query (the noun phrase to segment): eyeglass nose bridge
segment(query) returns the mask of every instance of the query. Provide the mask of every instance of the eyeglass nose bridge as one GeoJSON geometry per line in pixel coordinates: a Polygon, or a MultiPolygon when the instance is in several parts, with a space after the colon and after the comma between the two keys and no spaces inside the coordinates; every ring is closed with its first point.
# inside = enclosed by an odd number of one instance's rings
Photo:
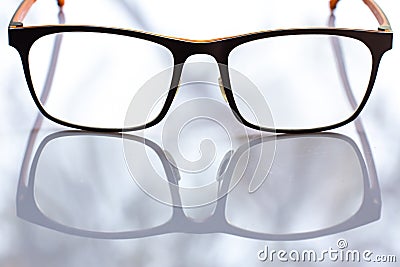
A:
{"type": "MultiPolygon", "coordinates": [[[[162,114],[166,114],[168,111],[180,88],[186,83],[183,77],[184,67],[197,62],[190,62],[189,58],[199,55],[207,56],[208,60],[204,61],[196,61],[199,63],[203,63],[217,66],[215,74],[218,75],[210,82],[218,86],[222,96],[223,101],[225,101],[230,108],[233,114],[238,121],[246,125],[246,122],[240,114],[233,97],[233,93],[231,89],[230,73],[228,65],[228,60],[229,52],[232,50],[230,46],[235,46],[235,44],[222,40],[214,43],[191,43],[187,47],[187,43],[181,47],[182,43],[177,44],[177,46],[169,47],[174,57],[174,64],[172,78],[170,86],[170,92],[167,98],[166,104],[163,109],[162,114]]],[[[162,119],[161,115],[152,123],[157,123],[157,121],[162,119]]]]}
{"type": "MultiPolygon", "coordinates": [[[[230,85],[228,71],[224,71],[229,68],[226,65],[220,62],[226,62],[226,60],[219,60],[224,58],[221,53],[215,53],[215,51],[208,51],[208,48],[205,52],[209,53],[199,53],[191,54],[193,53],[188,53],[184,60],[179,60],[180,64],[175,64],[173,73],[173,77],[170,89],[176,89],[174,96],[175,98],[177,94],[182,85],[187,83],[182,78],[185,66],[191,65],[197,63],[209,64],[213,66],[217,66],[216,70],[219,75],[211,80],[209,77],[201,77],[193,79],[193,82],[217,82],[219,88],[224,101],[229,104],[229,103],[225,88],[230,88],[229,83],[230,85]],[[225,75],[224,79],[223,80],[222,75],[225,75]],[[192,59],[195,58],[195,60],[192,59]]],[[[194,50],[197,52],[203,52],[202,50],[194,50]]]]}
{"type": "MultiPolygon", "coordinates": [[[[203,41],[199,41],[187,40],[187,42],[183,42],[180,40],[169,40],[167,48],[168,47],[173,54],[174,62],[174,75],[178,81],[182,78],[181,77],[184,65],[190,63],[190,59],[194,57],[201,56],[205,56],[209,59],[204,62],[210,62],[217,63],[220,74],[221,84],[225,84],[223,85],[228,86],[230,85],[225,82],[229,81],[225,78],[229,78],[228,71],[224,71],[228,69],[228,59],[230,51],[236,46],[240,44],[240,40],[237,40],[228,38],[226,39],[216,39],[211,42],[209,40],[203,41]],[[213,59],[212,62],[208,60],[213,59]]],[[[176,83],[177,86],[179,83],[176,83]]]]}

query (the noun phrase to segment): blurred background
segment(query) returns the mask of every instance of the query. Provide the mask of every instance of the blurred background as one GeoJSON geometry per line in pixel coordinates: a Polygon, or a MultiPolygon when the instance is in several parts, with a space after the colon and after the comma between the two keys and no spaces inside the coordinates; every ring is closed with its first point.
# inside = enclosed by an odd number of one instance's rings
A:
{"type": "MultiPolygon", "coordinates": [[[[17,217],[17,191],[21,186],[19,179],[29,135],[38,111],[29,93],[17,51],[8,45],[7,28],[10,19],[20,1],[4,0],[2,4],[0,20],[0,89],[0,122],[1,171],[0,190],[0,266],[160,266],[218,266],[255,266],[280,263],[259,262],[256,254],[267,245],[272,249],[300,250],[313,249],[320,251],[336,246],[337,239],[347,239],[349,249],[370,250],[376,254],[400,256],[400,233],[397,226],[400,221],[398,198],[400,191],[399,171],[400,151],[400,125],[398,64],[400,57],[397,47],[397,30],[400,26],[398,14],[400,6],[396,1],[377,0],[391,22],[394,34],[393,49],[385,54],[381,62],[373,92],[361,115],[366,136],[360,136],[353,123],[333,131],[340,136],[317,136],[276,141],[276,157],[271,169],[271,177],[251,198],[246,190],[250,181],[245,182],[229,195],[225,213],[215,213],[215,203],[200,209],[183,209],[186,215],[195,221],[206,222],[214,214],[243,229],[280,234],[311,231],[334,226],[350,218],[362,204],[371,210],[370,216],[357,216],[355,220],[362,226],[343,232],[334,230],[322,236],[291,241],[270,241],[244,237],[239,234],[207,233],[207,227],[176,223],[174,229],[163,235],[123,240],[103,240],[61,233],[29,222],[29,208],[24,218],[17,217]],[[365,199],[366,195],[380,196],[382,201],[377,213],[372,204],[365,199]],[[371,155],[375,164],[379,185],[374,187],[374,171],[369,163],[371,155]],[[371,152],[363,145],[366,137],[369,143],[371,152]],[[363,187],[368,179],[372,190],[363,187]],[[173,232],[197,232],[202,234],[180,233],[173,232]]],[[[34,166],[35,195],[39,210],[54,220],[81,229],[107,232],[145,229],[161,225],[171,218],[172,208],[155,201],[140,190],[131,178],[124,161],[122,139],[93,136],[61,137],[41,142],[52,133],[66,129],[44,119],[44,125],[34,141],[32,157],[37,154],[38,162],[29,162],[28,169],[34,166]],[[40,153],[34,154],[41,143],[44,147],[40,153]]],[[[109,0],[87,1],[67,0],[64,9],[67,24],[95,25],[137,29],[161,34],[194,39],[207,39],[247,33],[267,29],[326,26],[330,12],[327,0],[282,1],[203,1],[194,3],[185,1],[113,1],[109,0]]],[[[226,144],[224,133],[202,123],[192,125],[190,142],[183,135],[183,154],[190,155],[209,134],[216,147],[216,158],[208,172],[194,174],[182,173],[182,183],[189,177],[197,177],[208,182],[215,180],[224,156],[230,149],[237,151],[242,143],[241,136],[229,136],[231,142],[226,144]]],[[[379,26],[362,1],[342,0],[336,12],[336,26],[350,28],[375,29],[379,26]]],[[[26,25],[57,24],[57,5],[51,0],[38,0],[25,20],[26,25]]],[[[206,91],[182,90],[177,97],[177,102],[197,97],[211,97],[223,102],[218,86],[210,86],[206,91]]],[[[150,130],[143,136],[154,141],[163,148],[160,126],[150,130]]],[[[237,124],[232,117],[226,116],[226,127],[237,124]]],[[[269,165],[258,169],[260,178],[269,170],[269,165]]],[[[211,61],[208,57],[200,56],[193,61],[211,61]]],[[[396,266],[395,263],[381,263],[382,266],[396,266]]],[[[143,167],[138,173],[150,175],[143,167]]],[[[154,161],[159,161],[158,156],[153,154],[154,161]]],[[[274,86],[280,87],[279,79],[274,86]]],[[[325,262],[330,265],[344,264],[325,262]]]]}

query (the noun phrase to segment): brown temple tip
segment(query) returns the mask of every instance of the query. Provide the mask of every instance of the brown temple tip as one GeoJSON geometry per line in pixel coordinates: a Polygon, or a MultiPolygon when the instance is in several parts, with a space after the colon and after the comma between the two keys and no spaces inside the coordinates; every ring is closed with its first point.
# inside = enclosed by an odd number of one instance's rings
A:
{"type": "Polygon", "coordinates": [[[334,10],[336,7],[339,0],[330,0],[330,7],[331,11],[335,11],[334,10]]]}
{"type": "Polygon", "coordinates": [[[58,0],[58,5],[61,7],[65,6],[64,5],[64,0],[58,0]]]}

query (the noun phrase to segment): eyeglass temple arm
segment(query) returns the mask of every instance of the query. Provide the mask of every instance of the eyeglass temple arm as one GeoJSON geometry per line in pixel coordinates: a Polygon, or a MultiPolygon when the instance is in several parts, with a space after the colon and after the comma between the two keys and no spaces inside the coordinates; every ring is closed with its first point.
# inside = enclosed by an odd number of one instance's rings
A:
{"type": "MultiPolygon", "coordinates": [[[[380,25],[379,30],[387,31],[391,31],[390,23],[388,19],[380,7],[372,0],[362,0],[367,5],[374,15],[380,25]]],[[[21,4],[14,15],[10,23],[10,27],[14,24],[22,24],[23,20],[29,11],[31,7],[37,0],[24,0],[21,4]]],[[[330,6],[331,12],[334,12],[339,1],[340,0],[330,0],[330,6]]],[[[57,0],[58,5],[61,10],[64,5],[65,0],[57,0]]]]}
{"type": "MultiPolygon", "coordinates": [[[[369,8],[374,15],[380,25],[378,29],[382,31],[391,31],[391,28],[390,23],[388,19],[383,11],[374,0],[363,0],[363,1],[369,8]]],[[[330,7],[332,14],[334,11],[339,1],[340,0],[330,0],[330,7]]]]}
{"type": "MultiPolygon", "coordinates": [[[[36,1],[37,0],[24,0],[20,5],[12,18],[10,24],[10,26],[12,26],[16,24],[22,24],[22,22],[26,16],[32,6],[36,1]]],[[[60,8],[61,10],[64,5],[64,0],[56,0],[58,5],[60,8]]]]}

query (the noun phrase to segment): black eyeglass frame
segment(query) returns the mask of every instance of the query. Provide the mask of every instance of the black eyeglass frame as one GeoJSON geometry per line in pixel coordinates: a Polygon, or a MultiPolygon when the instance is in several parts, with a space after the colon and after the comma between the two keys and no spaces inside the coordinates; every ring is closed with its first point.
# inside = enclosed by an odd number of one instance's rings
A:
{"type": "MultiPolygon", "coordinates": [[[[365,105],[372,91],[376,78],[380,61],[384,53],[392,48],[393,33],[388,20],[377,4],[372,0],[362,0],[370,8],[380,24],[378,30],[370,30],[335,28],[309,28],[287,29],[264,31],[222,38],[205,40],[192,40],[167,36],[135,30],[94,26],[66,25],[24,26],[22,21],[32,5],[37,0],[24,0],[11,20],[8,31],[9,39],[9,44],[19,52],[21,59],[26,80],[32,97],[40,112],[47,118],[57,123],[65,126],[89,131],[106,132],[124,132],[144,129],[156,125],[165,117],[172,103],[177,91],[184,63],[191,56],[197,54],[207,54],[215,58],[218,64],[224,93],[227,101],[236,118],[243,124],[250,128],[263,131],[281,133],[308,133],[329,130],[345,125],[358,117],[365,105]],[[87,32],[111,34],[132,37],[156,43],[166,48],[172,53],[174,61],[173,75],[170,87],[164,106],[159,114],[153,121],[137,127],[115,128],[101,128],[75,124],[58,119],[47,112],[35,92],[31,77],[29,65],[29,52],[34,42],[43,36],[67,32],[87,32]],[[367,89],[364,97],[355,111],[349,118],[334,124],[320,127],[303,129],[278,129],[258,126],[247,121],[240,113],[235,101],[231,88],[229,76],[229,55],[233,49],[242,44],[261,39],[292,35],[316,35],[339,36],[351,38],[358,40],[365,44],[371,52],[372,58],[371,74],[367,89]]],[[[61,13],[64,1],[58,0],[61,13]]],[[[332,7],[332,2],[338,2],[331,0],[332,15],[336,4],[332,7]]]]}

